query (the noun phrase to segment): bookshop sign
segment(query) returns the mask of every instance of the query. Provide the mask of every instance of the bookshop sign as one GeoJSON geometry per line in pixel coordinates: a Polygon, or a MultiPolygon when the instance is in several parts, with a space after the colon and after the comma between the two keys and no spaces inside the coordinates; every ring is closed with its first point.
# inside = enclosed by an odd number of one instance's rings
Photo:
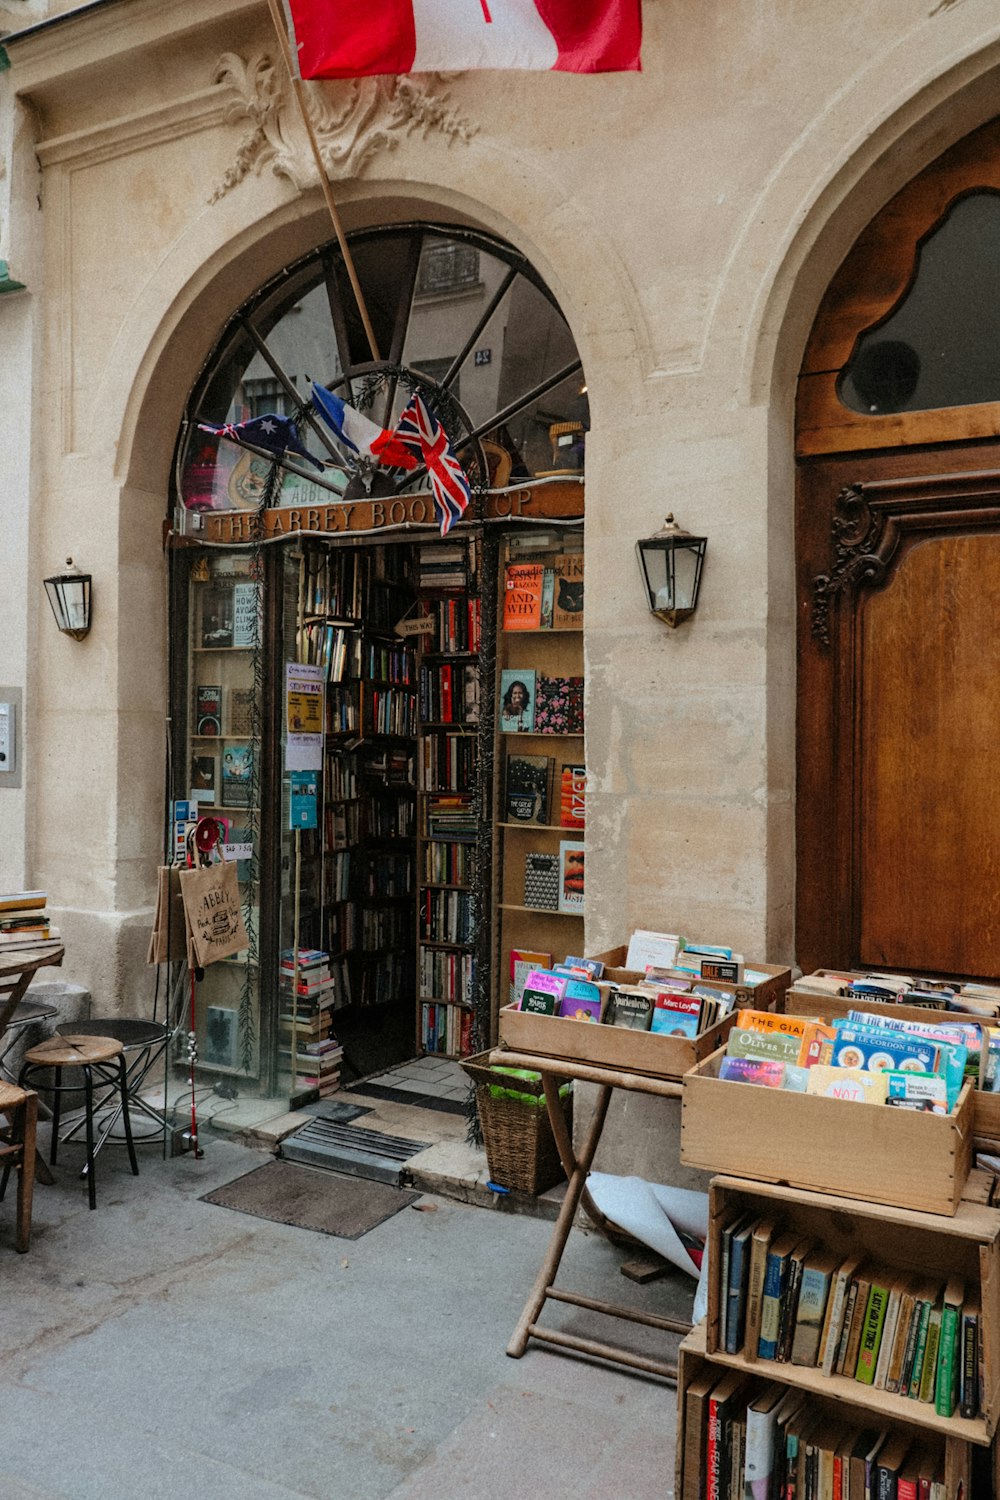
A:
{"type": "MultiPolygon", "coordinates": [[[[261,514],[265,540],[304,532],[320,536],[361,535],[397,529],[437,528],[431,494],[420,494],[268,509],[261,514]]],[[[552,520],[582,518],[584,507],[582,481],[572,480],[488,492],[482,514],[487,522],[527,519],[552,520]]],[[[249,510],[206,513],[203,518],[203,539],[209,542],[236,543],[251,540],[255,513],[249,510]]],[[[471,523],[459,522],[456,531],[471,523]]]]}

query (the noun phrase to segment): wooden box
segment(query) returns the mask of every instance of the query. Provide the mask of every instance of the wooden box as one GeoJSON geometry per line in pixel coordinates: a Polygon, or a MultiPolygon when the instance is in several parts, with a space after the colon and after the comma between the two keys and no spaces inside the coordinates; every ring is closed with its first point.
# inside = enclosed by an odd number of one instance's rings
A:
{"type": "MultiPolygon", "coordinates": [[[[760,1010],[781,1009],[781,1003],[791,982],[791,972],[788,967],[771,965],[754,961],[747,961],[744,968],[768,975],[765,980],[755,985],[737,985],[722,981],[711,980],[702,981],[714,988],[731,993],[736,997],[734,1008],[749,1007],[760,1010]]],[[[605,964],[603,980],[615,984],[635,984],[645,979],[644,973],[624,968],[628,947],[620,946],[592,956],[605,964]]]]}
{"type": "Polygon", "coordinates": [[[697,1038],[685,1038],[609,1025],[523,1012],[508,1005],[499,1013],[499,1035],[501,1044],[513,1050],[598,1066],[679,1080],[697,1063],[724,1045],[735,1019],[734,1015],[725,1017],[697,1038]]]}
{"type": "Polygon", "coordinates": [[[965,1083],[953,1114],[940,1116],[883,1106],[850,1103],[718,1079],[724,1048],[710,1057],[694,1066],[684,1079],[680,1157],[683,1164],[716,1172],[944,1215],[955,1214],[971,1165],[973,1138],[973,1088],[965,1083]]]}
{"type": "MultiPolygon", "coordinates": [[[[915,1021],[930,1025],[956,1023],[978,1025],[984,1030],[989,1028],[976,1017],[953,1011],[897,1004],[872,1004],[859,997],[830,996],[796,992],[794,985],[786,992],[783,1008],[787,1014],[818,1017],[830,1021],[845,1016],[852,1010],[865,1010],[877,1018],[883,1014],[890,1018],[915,1021]]],[[[973,1133],[976,1140],[991,1148],[1000,1147],[1000,1094],[977,1088],[973,1094],[973,1133]]],[[[985,1054],[984,1050],[981,1077],[985,1070],[985,1054]]]]}

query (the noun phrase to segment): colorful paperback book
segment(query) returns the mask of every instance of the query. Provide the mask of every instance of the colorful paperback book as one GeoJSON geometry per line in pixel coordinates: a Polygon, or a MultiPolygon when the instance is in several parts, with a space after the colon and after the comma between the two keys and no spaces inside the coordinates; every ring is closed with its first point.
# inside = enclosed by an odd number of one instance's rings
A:
{"type": "Polygon", "coordinates": [[[538,678],[534,724],[535,732],[541,734],[582,734],[584,726],[583,692],[584,678],[576,677],[544,677],[538,678]]]}
{"type": "Polygon", "coordinates": [[[558,910],[565,913],[582,913],[585,905],[585,846],[582,842],[562,840],[559,845],[559,887],[558,910]]]}
{"type": "Polygon", "coordinates": [[[521,1011],[525,1013],[554,1016],[558,1013],[559,1002],[554,996],[540,994],[536,992],[525,992],[521,998],[519,1007],[521,1011]]]}
{"type": "Polygon", "coordinates": [[[888,1030],[834,1022],[837,1038],[833,1044],[833,1063],[844,1068],[865,1068],[871,1071],[888,1069],[919,1072],[933,1072],[937,1070],[940,1055],[938,1046],[925,1039],[888,1030]]]}
{"type": "Polygon", "coordinates": [[[883,1327],[889,1296],[889,1286],[883,1283],[873,1283],[870,1289],[862,1329],[857,1365],[854,1373],[857,1381],[871,1386],[874,1380],[883,1327]]]}
{"type": "Polygon", "coordinates": [[[940,1075],[892,1071],[885,1072],[888,1092],[886,1101],[889,1105],[921,1112],[929,1112],[943,1115],[949,1112],[946,1083],[940,1075]]]}
{"type": "Polygon", "coordinates": [[[545,568],[541,563],[527,562],[523,563],[510,563],[506,566],[504,576],[504,591],[502,627],[504,631],[536,630],[542,627],[542,604],[545,568]]]}
{"type": "Polygon", "coordinates": [[[597,985],[588,981],[572,979],[567,981],[565,993],[561,1001],[559,1013],[562,1017],[583,1021],[599,1022],[601,1018],[602,1000],[601,992],[597,985]]]}
{"type": "Polygon", "coordinates": [[[588,978],[595,981],[600,980],[604,972],[604,963],[600,960],[571,956],[567,956],[564,962],[564,966],[571,969],[577,969],[585,971],[588,978]]]}
{"type": "Polygon", "coordinates": [[[583,829],[585,825],[586,797],[586,767],[579,764],[562,764],[560,776],[560,825],[568,828],[583,829]]]}
{"type": "Polygon", "coordinates": [[[777,1356],[781,1305],[786,1286],[790,1258],[800,1238],[795,1232],[784,1234],[774,1239],[769,1247],[765,1265],[765,1272],[761,1306],[761,1324],[759,1333],[757,1354],[760,1359],[774,1360],[777,1356]]]}
{"type": "Polygon", "coordinates": [[[650,1028],[655,1033],[693,1038],[699,1034],[701,1001],[697,996],[665,992],[655,995],[650,1028]]]}
{"type": "Polygon", "coordinates": [[[545,825],[549,820],[549,790],[554,759],[540,755],[510,753],[507,759],[506,780],[505,817],[508,822],[521,822],[545,825]]]}
{"type": "Polygon", "coordinates": [[[825,1064],[817,1064],[808,1070],[807,1093],[821,1097],[872,1104],[884,1104],[887,1098],[888,1086],[884,1073],[867,1071],[856,1067],[841,1067],[825,1064]]]}
{"type": "Polygon", "coordinates": [[[719,1070],[719,1078],[726,1081],[736,1081],[776,1088],[782,1088],[785,1078],[785,1064],[776,1061],[747,1059],[723,1057],[719,1070]]]}
{"type": "Polygon", "coordinates": [[[250,805],[250,799],[252,776],[252,747],[248,745],[238,745],[230,743],[226,745],[222,758],[222,804],[231,807],[246,807],[250,805]]]}
{"type": "Polygon", "coordinates": [[[727,1056],[746,1058],[769,1059],[797,1064],[800,1052],[800,1039],[791,1034],[782,1032],[763,1032],[737,1027],[730,1032],[726,1048],[727,1056]]]}
{"type": "Polygon", "coordinates": [[[819,1250],[809,1255],[803,1265],[791,1352],[791,1364],[813,1367],[819,1362],[821,1335],[832,1282],[839,1258],[835,1252],[819,1250]]]}
{"type": "Polygon", "coordinates": [[[522,996],[522,1010],[524,999],[530,995],[540,995],[552,997],[556,1002],[561,1001],[566,992],[567,986],[567,981],[564,977],[556,975],[547,970],[533,969],[527,975],[522,996]]]}
{"type": "Polygon", "coordinates": [[[509,976],[510,984],[509,1003],[517,1005],[522,996],[527,977],[533,969],[547,970],[551,967],[552,955],[547,953],[512,948],[509,952],[509,976]]]}
{"type": "Polygon", "coordinates": [[[222,685],[199,684],[195,690],[195,734],[202,737],[219,737],[222,732],[222,685]]]}

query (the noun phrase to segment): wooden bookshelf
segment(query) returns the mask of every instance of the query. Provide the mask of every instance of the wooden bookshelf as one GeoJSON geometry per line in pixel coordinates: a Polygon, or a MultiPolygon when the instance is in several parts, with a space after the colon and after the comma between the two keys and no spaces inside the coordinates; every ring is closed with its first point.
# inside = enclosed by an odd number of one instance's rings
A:
{"type": "Polygon", "coordinates": [[[584,828],[560,822],[561,782],[563,767],[586,767],[582,701],[583,675],[582,608],[570,619],[566,611],[554,609],[561,590],[558,574],[567,570],[559,558],[580,557],[576,602],[582,606],[582,530],[571,528],[545,533],[541,538],[514,532],[501,551],[498,581],[497,666],[494,761],[494,895],[496,922],[493,990],[494,1020],[508,1000],[511,950],[550,953],[554,962],[584,951],[584,910],[561,910],[558,887],[553,901],[546,873],[541,876],[548,905],[531,904],[527,892],[529,861],[535,855],[534,868],[559,866],[560,845],[584,843],[584,828]],[[524,566],[540,570],[542,581],[541,627],[512,628],[507,586],[524,566]],[[526,817],[511,816],[512,800],[523,783],[535,797],[543,776],[546,782],[541,820],[525,806],[526,817]],[[517,680],[526,685],[533,699],[531,714],[514,721],[507,695],[517,680]],[[550,683],[569,680],[575,685],[564,697],[570,707],[553,709],[550,683]],[[520,760],[523,768],[510,773],[520,760]]]}
{"type": "Polygon", "coordinates": [[[968,1495],[973,1449],[989,1449],[993,1466],[997,1463],[995,1436],[1000,1404],[1000,1212],[981,1203],[963,1200],[954,1215],[926,1213],[740,1178],[716,1176],[710,1186],[708,1241],[708,1308],[706,1318],[681,1345],[678,1392],[677,1494],[684,1500],[697,1494],[705,1478],[694,1433],[687,1431],[687,1388],[707,1371],[737,1370],[753,1383],[755,1393],[771,1382],[804,1394],[810,1412],[827,1413],[844,1428],[900,1429],[943,1456],[947,1496],[958,1495],[961,1480],[968,1495]],[[843,1258],[863,1252],[868,1266],[884,1272],[889,1280],[907,1274],[943,1286],[950,1276],[960,1276],[966,1291],[979,1299],[983,1365],[981,1410],[963,1418],[957,1404],[947,1417],[934,1404],[867,1384],[846,1373],[825,1375],[821,1368],[762,1358],[741,1343],[734,1353],[723,1347],[721,1274],[724,1228],[747,1214],[774,1221],[777,1235],[787,1234],[843,1258]]]}

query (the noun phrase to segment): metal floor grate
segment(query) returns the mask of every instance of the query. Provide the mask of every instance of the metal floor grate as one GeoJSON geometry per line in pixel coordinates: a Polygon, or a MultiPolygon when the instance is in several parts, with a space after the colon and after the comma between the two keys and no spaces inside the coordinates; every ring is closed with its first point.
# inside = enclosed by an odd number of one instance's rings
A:
{"type": "Polygon", "coordinates": [[[280,1156],[286,1160],[317,1166],[399,1186],[406,1181],[405,1163],[409,1158],[426,1149],[429,1143],[383,1134],[379,1132],[316,1117],[283,1141],[280,1148],[280,1156]]]}

